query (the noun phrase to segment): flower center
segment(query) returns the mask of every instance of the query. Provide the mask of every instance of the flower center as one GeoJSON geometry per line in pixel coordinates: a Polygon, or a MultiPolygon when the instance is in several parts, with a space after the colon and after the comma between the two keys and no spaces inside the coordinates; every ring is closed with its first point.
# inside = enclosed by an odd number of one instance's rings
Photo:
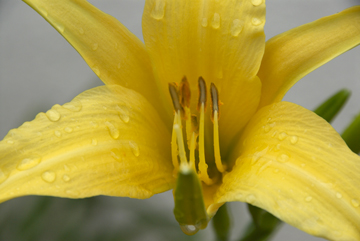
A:
{"type": "MultiPolygon", "coordinates": [[[[175,111],[171,144],[172,160],[174,167],[174,174],[178,173],[179,169],[183,170],[190,169],[194,170],[202,181],[208,185],[210,185],[216,182],[219,175],[209,175],[208,168],[208,164],[205,159],[205,115],[207,99],[207,92],[206,83],[202,77],[199,76],[198,83],[199,94],[196,113],[195,115],[191,113],[190,105],[191,93],[188,80],[184,77],[180,84],[174,83],[169,83],[169,90],[175,111]],[[186,136],[186,143],[184,140],[184,133],[186,136]],[[183,127],[185,124],[185,131],[183,131],[183,127]]],[[[226,170],[226,166],[222,163],[221,159],[219,143],[219,108],[221,104],[219,97],[218,91],[215,85],[212,82],[210,86],[211,102],[211,120],[213,124],[213,141],[215,165],[218,172],[222,173],[226,170]]]]}

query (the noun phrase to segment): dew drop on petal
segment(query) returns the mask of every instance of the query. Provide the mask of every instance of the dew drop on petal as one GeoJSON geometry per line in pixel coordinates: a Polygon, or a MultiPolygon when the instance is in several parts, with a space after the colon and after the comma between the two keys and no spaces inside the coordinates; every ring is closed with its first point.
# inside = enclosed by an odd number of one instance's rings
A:
{"type": "Polygon", "coordinates": [[[8,177],[8,175],[6,175],[6,174],[1,168],[0,170],[0,184],[4,182],[8,177]]]}
{"type": "Polygon", "coordinates": [[[198,232],[199,228],[198,228],[194,225],[180,225],[181,230],[186,234],[188,235],[192,235],[198,232]]]}
{"type": "Polygon", "coordinates": [[[351,203],[354,207],[359,207],[360,206],[360,202],[356,199],[353,199],[352,198],[351,203]]]}
{"type": "Polygon", "coordinates": [[[207,18],[203,18],[201,24],[203,27],[207,27],[208,25],[208,19],[207,18]]]}
{"type": "Polygon", "coordinates": [[[59,139],[62,135],[60,131],[56,130],[57,131],[54,131],[55,136],[59,137],[59,139]]]}
{"type": "Polygon", "coordinates": [[[115,107],[118,112],[119,112],[119,116],[121,120],[125,123],[128,123],[130,119],[129,115],[129,111],[127,107],[125,106],[118,106],[118,105],[115,107]]]}
{"type": "Polygon", "coordinates": [[[93,128],[96,128],[100,125],[95,121],[91,121],[90,124],[93,128]]]}
{"type": "Polygon", "coordinates": [[[91,46],[92,50],[96,51],[97,50],[99,45],[97,44],[99,43],[95,43],[91,44],[91,46]]]}
{"type": "Polygon", "coordinates": [[[288,161],[289,160],[289,156],[285,154],[280,154],[277,159],[278,161],[284,163],[288,161]]]}
{"type": "Polygon", "coordinates": [[[46,182],[50,183],[54,182],[56,178],[56,174],[52,171],[46,171],[42,173],[41,178],[46,182]]]}
{"type": "Polygon", "coordinates": [[[256,199],[254,195],[251,194],[246,197],[246,202],[252,204],[256,201],[256,199]]]}
{"type": "Polygon", "coordinates": [[[46,112],[46,116],[47,116],[49,120],[55,122],[59,120],[61,116],[59,112],[55,110],[51,109],[46,112]]]}
{"type": "Polygon", "coordinates": [[[68,133],[69,133],[73,132],[73,128],[69,127],[65,127],[64,131],[68,133]]]}
{"type": "Polygon", "coordinates": [[[134,155],[137,157],[141,154],[140,153],[139,147],[137,143],[133,141],[129,141],[129,144],[134,155]]]}
{"type": "Polygon", "coordinates": [[[115,148],[114,148],[110,151],[110,155],[117,161],[121,161],[121,153],[119,149],[115,148]]]}
{"type": "Polygon", "coordinates": [[[101,73],[98,67],[96,66],[95,65],[92,69],[99,78],[101,75],[101,73]]]}
{"type": "Polygon", "coordinates": [[[68,189],[70,190],[65,190],[65,193],[70,196],[74,197],[78,197],[80,194],[80,192],[76,190],[72,190],[68,189]]]}
{"type": "Polygon", "coordinates": [[[105,124],[107,127],[109,131],[110,135],[113,139],[118,139],[120,135],[119,129],[114,126],[114,124],[110,123],[112,122],[106,121],[105,124]]]}
{"type": "Polygon", "coordinates": [[[258,18],[255,17],[251,19],[253,20],[251,21],[254,26],[258,26],[262,24],[262,20],[261,20],[258,18]]]}
{"type": "Polygon", "coordinates": [[[338,192],[337,191],[336,196],[338,199],[342,198],[342,194],[338,192]]]}
{"type": "Polygon", "coordinates": [[[41,159],[41,157],[39,156],[31,156],[27,158],[25,158],[21,161],[20,162],[17,167],[18,170],[26,170],[34,167],[40,163],[41,159]]]}
{"type": "Polygon", "coordinates": [[[281,132],[278,137],[278,138],[281,142],[282,140],[286,139],[287,135],[285,132],[281,132]]]}
{"type": "Polygon", "coordinates": [[[45,17],[49,16],[48,15],[48,12],[44,9],[39,7],[38,10],[41,15],[45,17]]]}
{"type": "Polygon", "coordinates": [[[63,175],[62,179],[64,180],[62,181],[68,182],[72,179],[67,175],[65,175],[67,174],[63,175]]]}
{"type": "Polygon", "coordinates": [[[12,145],[13,143],[14,145],[14,141],[12,140],[7,140],[7,143],[12,145]]]}
{"type": "Polygon", "coordinates": [[[220,20],[221,22],[220,15],[218,13],[214,13],[214,15],[211,22],[211,25],[214,29],[218,29],[220,26],[220,20]]]}
{"type": "Polygon", "coordinates": [[[85,32],[84,29],[80,27],[79,30],[79,32],[82,36],[85,32]]]}
{"type": "Polygon", "coordinates": [[[305,199],[306,202],[310,202],[312,200],[312,196],[307,196],[305,199]]]}
{"type": "Polygon", "coordinates": [[[151,14],[151,17],[157,20],[159,20],[163,18],[165,13],[165,0],[155,0],[155,4],[152,10],[150,16],[151,14]]]}
{"type": "Polygon", "coordinates": [[[263,0],[251,0],[251,2],[253,5],[254,6],[258,6],[262,4],[263,2],[263,0]]]}
{"type": "Polygon", "coordinates": [[[240,34],[242,30],[244,25],[243,23],[244,22],[239,19],[234,19],[231,26],[230,32],[232,36],[236,37],[240,34]]]}
{"type": "Polygon", "coordinates": [[[76,112],[80,111],[82,108],[82,104],[80,100],[73,100],[73,101],[66,103],[63,105],[64,108],[71,111],[76,112]]]}
{"type": "Polygon", "coordinates": [[[65,26],[59,23],[53,22],[54,27],[61,33],[63,33],[65,30],[65,26]]]}
{"type": "Polygon", "coordinates": [[[296,144],[297,143],[299,138],[297,137],[299,136],[293,135],[295,136],[291,136],[290,139],[291,144],[296,144]]]}

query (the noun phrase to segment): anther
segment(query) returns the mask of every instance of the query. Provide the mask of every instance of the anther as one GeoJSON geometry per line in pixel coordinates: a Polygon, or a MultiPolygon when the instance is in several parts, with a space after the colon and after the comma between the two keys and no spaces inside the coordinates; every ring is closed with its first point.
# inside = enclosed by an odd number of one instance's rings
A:
{"type": "Polygon", "coordinates": [[[214,121],[214,114],[217,113],[219,120],[219,110],[220,102],[218,97],[218,91],[214,83],[211,83],[210,89],[211,97],[211,105],[212,109],[211,120],[214,121]]]}
{"type": "MultiPolygon", "coordinates": [[[[204,104],[204,108],[206,108],[207,95],[206,88],[206,84],[203,78],[201,77],[199,77],[198,81],[199,95],[198,104],[197,108],[199,112],[202,104],[204,104]]],[[[205,109],[204,110],[205,112],[205,109]]]]}
{"type": "Polygon", "coordinates": [[[179,99],[178,90],[177,85],[174,83],[169,83],[169,90],[172,100],[174,108],[176,112],[182,110],[179,99]]]}
{"type": "Polygon", "coordinates": [[[190,102],[191,94],[189,82],[188,82],[186,77],[184,76],[180,84],[180,103],[183,108],[188,107],[186,108],[190,108],[190,102]]]}

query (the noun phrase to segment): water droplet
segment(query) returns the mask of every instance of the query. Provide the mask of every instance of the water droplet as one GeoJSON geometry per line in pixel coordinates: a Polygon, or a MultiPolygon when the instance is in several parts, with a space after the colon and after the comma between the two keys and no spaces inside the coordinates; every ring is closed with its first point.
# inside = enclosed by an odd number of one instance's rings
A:
{"type": "Polygon", "coordinates": [[[291,144],[296,144],[297,143],[299,138],[297,137],[299,136],[293,135],[295,136],[291,136],[290,139],[291,144]]]}
{"type": "Polygon", "coordinates": [[[165,0],[156,0],[155,3],[155,4],[152,10],[150,15],[151,15],[154,19],[159,20],[163,18],[165,13],[165,0]]]}
{"type": "Polygon", "coordinates": [[[92,144],[92,145],[96,146],[98,143],[96,139],[94,137],[91,142],[92,144]]]}
{"type": "Polygon", "coordinates": [[[264,2],[261,0],[251,0],[251,2],[254,6],[258,6],[262,4],[264,2]]]}
{"type": "Polygon", "coordinates": [[[360,206],[360,202],[356,199],[353,199],[352,198],[351,203],[354,207],[359,207],[360,206]]]}
{"type": "Polygon", "coordinates": [[[252,204],[256,201],[256,199],[254,195],[251,194],[246,197],[246,202],[252,204]]]}
{"type": "Polygon", "coordinates": [[[97,76],[100,77],[101,73],[98,67],[96,66],[95,65],[92,69],[97,76]]]}
{"type": "Polygon", "coordinates": [[[302,162],[301,167],[305,167],[306,165],[307,164],[303,163],[302,162]]]}
{"type": "Polygon", "coordinates": [[[65,163],[64,168],[65,171],[70,171],[70,169],[65,163]]]}
{"type": "Polygon", "coordinates": [[[70,196],[74,197],[78,197],[80,193],[79,191],[75,190],[66,190],[65,193],[70,196]]]}
{"type": "Polygon", "coordinates": [[[122,157],[120,150],[116,148],[113,148],[110,152],[111,156],[118,161],[122,161],[121,155],[122,157]]]}
{"type": "Polygon", "coordinates": [[[119,45],[117,44],[119,43],[115,43],[115,49],[117,50],[119,45]]]}
{"type": "Polygon", "coordinates": [[[95,43],[91,44],[91,46],[92,50],[96,51],[97,50],[99,45],[97,44],[99,43],[95,43]]]}
{"type": "Polygon", "coordinates": [[[63,105],[64,108],[71,111],[76,112],[80,111],[82,107],[82,104],[80,100],[73,100],[73,101],[66,103],[63,105]]]}
{"type": "Polygon", "coordinates": [[[306,202],[310,202],[312,199],[312,197],[311,196],[307,196],[305,199],[306,202]]]}
{"type": "Polygon", "coordinates": [[[50,183],[54,182],[56,178],[56,174],[54,172],[50,171],[47,171],[43,173],[42,174],[41,176],[44,181],[50,183]]]}
{"type": "Polygon", "coordinates": [[[120,69],[121,68],[121,64],[120,61],[117,65],[117,69],[120,69]]]}
{"type": "Polygon", "coordinates": [[[0,184],[4,182],[8,177],[8,176],[1,168],[0,170],[0,184]]]}
{"type": "Polygon", "coordinates": [[[280,154],[277,159],[278,161],[284,163],[288,161],[289,160],[289,156],[285,154],[280,154]]]}
{"type": "Polygon", "coordinates": [[[14,141],[12,140],[7,140],[7,143],[10,144],[14,144],[14,141]]]}
{"type": "Polygon", "coordinates": [[[95,121],[91,121],[90,123],[93,128],[96,128],[100,125],[95,121]]]}
{"type": "Polygon", "coordinates": [[[336,197],[340,199],[341,197],[342,199],[342,194],[338,192],[336,193],[336,197]]]}
{"type": "Polygon", "coordinates": [[[79,33],[82,35],[83,35],[85,31],[84,30],[84,29],[80,27],[79,29],[79,33]]]}
{"type": "Polygon", "coordinates": [[[56,130],[57,131],[54,131],[55,136],[60,137],[62,136],[60,135],[62,135],[60,131],[56,130]]]}
{"type": "Polygon", "coordinates": [[[201,24],[203,27],[207,27],[208,25],[208,19],[207,18],[203,18],[201,24]]]}
{"type": "Polygon", "coordinates": [[[26,170],[34,167],[40,163],[41,159],[41,157],[37,156],[30,156],[32,157],[25,158],[21,161],[17,167],[18,170],[26,170]]]}
{"type": "Polygon", "coordinates": [[[281,144],[277,144],[275,150],[273,151],[277,152],[280,151],[281,147],[281,144]]]}
{"type": "Polygon", "coordinates": [[[141,154],[140,153],[139,147],[137,143],[133,141],[129,141],[129,144],[132,150],[133,154],[137,157],[141,154]]]}
{"type": "Polygon", "coordinates": [[[53,22],[54,27],[61,33],[63,33],[65,30],[65,26],[59,23],[53,22]]]}
{"type": "Polygon", "coordinates": [[[241,32],[243,28],[244,24],[244,22],[239,19],[234,19],[231,26],[230,32],[232,36],[237,37],[241,32]]]}
{"type": "Polygon", "coordinates": [[[47,111],[46,114],[49,120],[55,122],[59,120],[61,116],[59,112],[55,110],[51,109],[47,111]]]}
{"type": "Polygon", "coordinates": [[[251,21],[254,26],[258,26],[262,24],[263,23],[262,20],[261,20],[258,18],[254,18],[256,17],[252,18],[252,21],[251,21]]]}
{"type": "Polygon", "coordinates": [[[65,175],[67,174],[63,175],[62,179],[64,180],[62,181],[68,182],[72,179],[67,175],[65,175]]]}
{"type": "Polygon", "coordinates": [[[120,133],[118,129],[118,128],[115,127],[115,125],[108,121],[106,121],[105,124],[107,127],[109,131],[110,135],[113,139],[118,139],[120,135],[120,133]]]}
{"type": "Polygon", "coordinates": [[[273,169],[275,170],[272,172],[277,173],[279,172],[279,169],[273,169]]]}
{"type": "Polygon", "coordinates": [[[121,120],[125,123],[128,123],[130,119],[129,115],[129,111],[127,107],[125,106],[121,106],[121,107],[117,105],[116,107],[115,107],[118,112],[119,112],[119,116],[121,120]]]}
{"type": "Polygon", "coordinates": [[[69,133],[73,132],[73,128],[69,127],[65,127],[64,131],[68,133],[69,133]]]}
{"type": "Polygon", "coordinates": [[[189,235],[193,235],[198,232],[199,228],[198,228],[194,225],[180,225],[181,230],[186,234],[189,235]]]}
{"type": "Polygon", "coordinates": [[[278,137],[278,138],[281,142],[282,140],[286,139],[287,135],[285,132],[281,132],[278,137]]]}
{"type": "Polygon", "coordinates": [[[218,13],[214,13],[214,15],[211,22],[211,26],[215,29],[218,29],[220,26],[220,15],[218,13]]]}

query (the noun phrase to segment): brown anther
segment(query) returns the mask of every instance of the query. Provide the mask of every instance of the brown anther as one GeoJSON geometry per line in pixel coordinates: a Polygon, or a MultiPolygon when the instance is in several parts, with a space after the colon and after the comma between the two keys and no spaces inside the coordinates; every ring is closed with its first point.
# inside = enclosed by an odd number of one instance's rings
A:
{"type": "Polygon", "coordinates": [[[204,111],[206,108],[207,95],[206,88],[206,83],[202,77],[199,77],[198,81],[199,95],[198,104],[197,108],[199,112],[203,103],[204,105],[204,111]]]}
{"type": "Polygon", "coordinates": [[[191,131],[197,134],[198,134],[199,130],[199,126],[197,117],[196,115],[192,115],[191,118],[191,131]]]}
{"type": "Polygon", "coordinates": [[[180,84],[180,89],[179,87],[180,93],[180,103],[182,107],[190,107],[190,102],[191,94],[189,82],[188,82],[186,77],[184,76],[180,84]]]}
{"type": "Polygon", "coordinates": [[[178,88],[176,84],[177,83],[169,83],[169,90],[172,100],[175,111],[180,111],[178,110],[182,111],[182,107],[181,107],[179,99],[178,88]]]}
{"type": "Polygon", "coordinates": [[[210,89],[211,97],[211,106],[212,110],[211,119],[213,122],[214,116],[215,111],[217,111],[218,119],[219,117],[219,108],[221,104],[219,98],[218,90],[214,83],[211,83],[210,89]]]}

